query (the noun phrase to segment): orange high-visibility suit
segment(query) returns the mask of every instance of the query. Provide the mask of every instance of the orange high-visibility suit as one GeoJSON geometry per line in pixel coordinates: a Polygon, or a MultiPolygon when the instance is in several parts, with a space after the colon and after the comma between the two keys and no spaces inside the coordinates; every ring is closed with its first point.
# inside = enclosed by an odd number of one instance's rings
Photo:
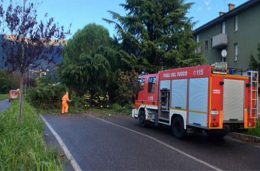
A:
{"type": "Polygon", "coordinates": [[[69,106],[68,103],[70,100],[67,92],[62,98],[62,113],[61,111],[62,114],[67,113],[68,113],[69,106]]]}

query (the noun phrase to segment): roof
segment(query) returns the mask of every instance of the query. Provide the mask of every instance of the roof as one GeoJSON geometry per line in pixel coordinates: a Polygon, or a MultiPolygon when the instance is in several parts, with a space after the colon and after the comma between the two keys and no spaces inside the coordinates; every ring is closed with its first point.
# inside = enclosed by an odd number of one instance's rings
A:
{"type": "Polygon", "coordinates": [[[231,10],[224,14],[212,20],[205,24],[194,30],[194,34],[197,34],[209,28],[218,23],[220,23],[224,20],[225,20],[230,17],[234,16],[241,12],[246,10],[251,7],[255,6],[256,4],[260,3],[260,0],[250,0],[245,3],[237,7],[232,10],[231,10]]]}

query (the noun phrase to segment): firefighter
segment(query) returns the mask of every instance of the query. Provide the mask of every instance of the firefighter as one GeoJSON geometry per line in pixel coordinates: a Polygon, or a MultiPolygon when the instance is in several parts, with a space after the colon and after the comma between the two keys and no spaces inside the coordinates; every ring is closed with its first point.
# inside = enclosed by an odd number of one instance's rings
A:
{"type": "Polygon", "coordinates": [[[67,91],[62,98],[62,109],[61,114],[69,113],[68,112],[69,107],[69,103],[71,100],[69,98],[69,94],[67,91]]]}

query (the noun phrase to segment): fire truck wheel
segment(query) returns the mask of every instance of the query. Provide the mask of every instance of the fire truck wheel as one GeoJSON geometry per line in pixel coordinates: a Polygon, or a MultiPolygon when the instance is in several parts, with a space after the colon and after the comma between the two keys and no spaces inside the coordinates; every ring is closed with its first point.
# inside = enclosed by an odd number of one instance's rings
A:
{"type": "Polygon", "coordinates": [[[147,127],[147,123],[145,119],[145,114],[143,113],[141,113],[138,118],[139,124],[139,125],[143,127],[147,127]]]}
{"type": "Polygon", "coordinates": [[[171,123],[171,128],[173,135],[177,138],[181,139],[185,137],[186,132],[184,128],[184,123],[182,117],[178,116],[174,118],[173,117],[172,125],[171,123]]]}

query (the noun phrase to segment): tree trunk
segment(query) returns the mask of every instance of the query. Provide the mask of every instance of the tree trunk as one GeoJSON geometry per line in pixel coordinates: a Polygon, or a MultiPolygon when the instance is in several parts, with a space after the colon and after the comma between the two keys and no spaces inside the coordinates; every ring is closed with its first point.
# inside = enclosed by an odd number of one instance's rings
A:
{"type": "Polygon", "coordinates": [[[22,125],[24,121],[23,109],[24,107],[24,98],[23,94],[24,82],[24,75],[25,74],[21,73],[20,84],[20,89],[19,104],[19,121],[20,125],[22,125]]]}

